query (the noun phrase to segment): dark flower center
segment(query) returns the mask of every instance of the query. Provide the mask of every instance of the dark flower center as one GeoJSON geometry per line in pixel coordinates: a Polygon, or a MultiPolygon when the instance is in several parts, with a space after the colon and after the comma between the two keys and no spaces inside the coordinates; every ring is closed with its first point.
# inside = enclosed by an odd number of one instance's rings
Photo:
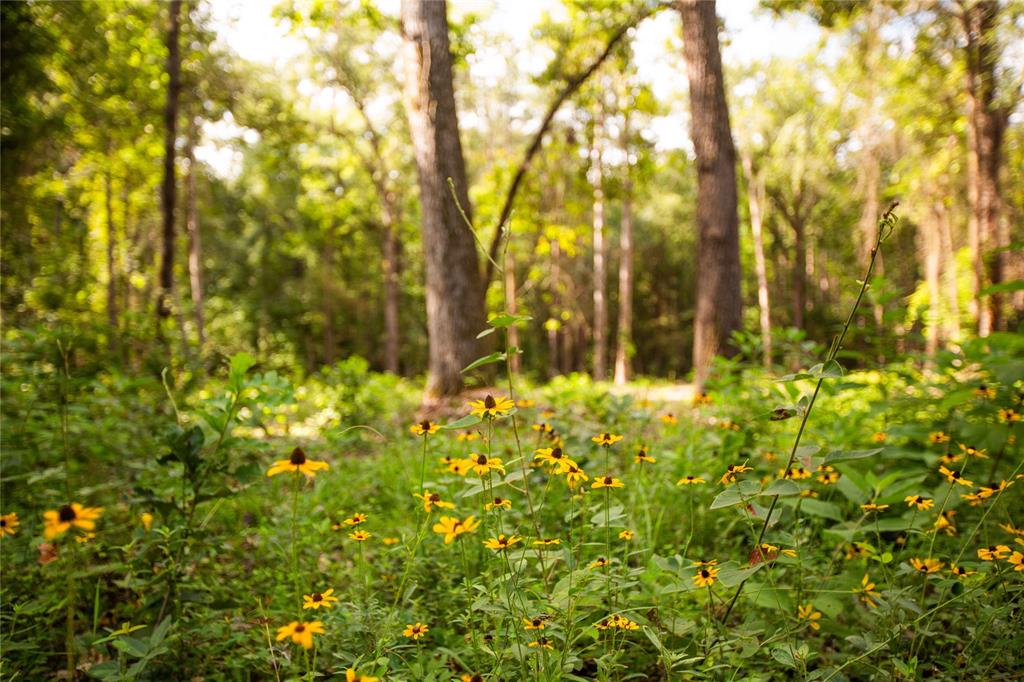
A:
{"type": "Polygon", "coordinates": [[[494,409],[496,406],[496,401],[492,396],[488,394],[484,400],[484,404],[485,408],[490,409],[494,409]]]}
{"type": "Polygon", "coordinates": [[[488,460],[486,455],[479,455],[476,461],[478,465],[486,465],[488,460]]]}
{"type": "Polygon", "coordinates": [[[7,520],[5,519],[0,519],[0,527],[6,527],[7,525],[7,520]]]}
{"type": "Polygon", "coordinates": [[[563,453],[561,449],[562,448],[557,447],[552,450],[551,455],[552,459],[559,459],[562,457],[563,453]]]}
{"type": "Polygon", "coordinates": [[[76,519],[76,514],[73,508],[69,505],[62,505],[58,511],[58,516],[60,522],[67,523],[76,519]]]}
{"type": "Polygon", "coordinates": [[[503,502],[502,498],[498,497],[495,497],[493,501],[494,505],[501,505],[503,502]]]}
{"type": "Polygon", "coordinates": [[[605,477],[604,478],[604,484],[607,485],[611,485],[613,481],[612,477],[607,476],[605,477]]]}
{"type": "Polygon", "coordinates": [[[429,500],[432,502],[437,502],[441,499],[439,494],[435,493],[434,493],[430,495],[429,500]]]}
{"type": "Polygon", "coordinates": [[[418,626],[414,626],[412,629],[412,632],[415,633],[419,633],[421,630],[422,629],[418,626]]]}
{"type": "Polygon", "coordinates": [[[700,574],[702,578],[708,578],[710,574],[708,570],[706,569],[701,569],[700,574]]]}
{"type": "Polygon", "coordinates": [[[959,479],[960,477],[960,472],[955,471],[951,474],[954,479],[959,479]]]}
{"type": "Polygon", "coordinates": [[[306,627],[302,624],[300,623],[295,626],[294,631],[295,633],[299,633],[304,632],[305,628],[306,627]]]}
{"type": "Polygon", "coordinates": [[[602,440],[607,441],[611,440],[610,439],[610,435],[609,433],[606,433],[602,434],[602,440]]]}
{"type": "Polygon", "coordinates": [[[431,429],[431,423],[427,420],[425,420],[420,423],[421,430],[427,431],[431,429]]]}
{"type": "Polygon", "coordinates": [[[294,465],[301,465],[306,463],[306,456],[304,452],[300,447],[296,447],[292,452],[290,458],[290,463],[294,465]]]}
{"type": "Polygon", "coordinates": [[[321,593],[317,592],[311,596],[312,601],[317,602],[319,602],[323,600],[323,596],[321,593]]]}

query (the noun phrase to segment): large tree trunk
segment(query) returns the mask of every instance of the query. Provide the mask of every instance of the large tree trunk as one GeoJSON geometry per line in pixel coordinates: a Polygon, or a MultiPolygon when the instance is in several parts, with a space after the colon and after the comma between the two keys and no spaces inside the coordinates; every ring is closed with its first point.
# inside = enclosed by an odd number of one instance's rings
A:
{"type": "Polygon", "coordinates": [[[623,187],[622,217],[620,235],[620,257],[618,279],[618,314],[614,380],[617,385],[623,385],[630,379],[631,373],[632,338],[633,270],[634,249],[633,241],[632,188],[631,167],[629,161],[628,128],[628,112],[627,123],[623,130],[624,148],[626,155],[626,175],[623,187]]]}
{"type": "Polygon", "coordinates": [[[188,266],[191,296],[196,324],[200,356],[205,346],[205,322],[201,264],[201,239],[199,230],[196,189],[196,163],[194,155],[194,146],[197,133],[197,123],[194,119],[191,125],[186,154],[188,165],[188,172],[186,180],[186,230],[188,237],[188,266]]]}
{"type": "Polygon", "coordinates": [[[175,150],[176,128],[180,87],[180,62],[179,41],[181,0],[171,0],[168,5],[169,13],[169,28],[166,38],[167,50],[166,70],[169,77],[164,112],[164,173],[161,191],[161,202],[163,233],[162,253],[160,273],[160,292],[157,308],[158,317],[162,319],[170,316],[174,281],[173,276],[174,244],[175,178],[175,150]]]}
{"type": "Polygon", "coordinates": [[[772,362],[772,339],[770,313],[770,304],[767,280],[767,275],[763,236],[763,213],[766,199],[765,180],[762,172],[755,173],[751,156],[747,153],[742,155],[742,163],[747,183],[748,204],[751,221],[758,292],[759,320],[762,344],[762,360],[765,367],[770,369],[772,362]]]}
{"type": "Polygon", "coordinates": [[[1003,254],[1000,247],[999,213],[1001,200],[999,180],[1003,137],[1006,123],[1006,113],[996,105],[996,68],[999,56],[995,38],[995,28],[999,5],[995,0],[980,0],[966,5],[960,15],[966,39],[966,88],[968,99],[968,133],[969,155],[968,164],[971,244],[974,258],[975,292],[979,335],[984,336],[1002,327],[1001,296],[984,297],[979,294],[986,286],[1000,283],[1003,278],[1003,254]]]}
{"type": "Polygon", "coordinates": [[[593,378],[598,381],[606,379],[607,355],[607,339],[608,321],[606,297],[607,280],[606,269],[607,250],[604,241],[604,228],[603,155],[604,115],[603,107],[598,105],[599,110],[594,125],[594,136],[591,154],[592,159],[593,215],[592,229],[593,239],[593,300],[594,314],[593,333],[594,341],[593,378]]]}
{"type": "Polygon", "coordinates": [[[718,26],[715,1],[679,0],[678,5],[683,24],[684,54],[687,64],[691,110],[691,135],[696,156],[698,175],[697,219],[698,225],[697,290],[693,356],[696,385],[702,387],[715,353],[734,351],[730,339],[732,332],[741,328],[742,320],[736,179],[735,174],[735,150],[731,134],[718,39],[718,26]]]}
{"type": "Polygon", "coordinates": [[[443,0],[401,0],[404,71],[404,97],[419,176],[423,242],[425,251],[426,297],[429,343],[429,377],[426,391],[431,395],[455,395],[463,388],[461,370],[475,358],[478,348],[476,335],[484,326],[484,305],[479,267],[473,236],[461,216],[447,184],[450,177],[459,202],[469,216],[470,210],[466,176],[455,105],[451,58],[446,15],[447,5],[443,0]]]}
{"type": "Polygon", "coordinates": [[[938,216],[938,226],[940,230],[941,247],[940,252],[943,259],[943,266],[946,303],[949,313],[946,317],[946,329],[944,333],[945,338],[952,340],[958,340],[961,334],[960,323],[960,313],[958,279],[958,271],[950,221],[949,212],[944,205],[940,205],[941,211],[938,216]]]}

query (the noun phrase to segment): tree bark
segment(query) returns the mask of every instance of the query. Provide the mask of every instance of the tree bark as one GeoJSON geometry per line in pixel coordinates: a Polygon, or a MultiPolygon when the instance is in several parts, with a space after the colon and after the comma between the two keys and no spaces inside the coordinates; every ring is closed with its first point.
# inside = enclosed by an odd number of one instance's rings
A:
{"type": "Polygon", "coordinates": [[[593,287],[592,291],[594,312],[593,333],[594,344],[593,379],[600,382],[606,378],[607,358],[607,341],[608,319],[606,299],[607,279],[606,267],[607,251],[604,241],[604,223],[605,213],[603,183],[604,170],[603,165],[604,108],[599,103],[597,115],[594,124],[593,143],[591,151],[591,181],[593,189],[592,222],[593,257],[593,287]]]}
{"type": "Polygon", "coordinates": [[[995,28],[999,7],[995,0],[980,0],[972,3],[964,3],[960,17],[966,39],[966,88],[968,100],[968,134],[969,156],[968,163],[971,245],[973,250],[975,293],[979,336],[985,336],[1003,326],[1000,294],[982,297],[980,292],[987,286],[1002,282],[1003,254],[999,247],[1000,236],[999,219],[1001,196],[999,174],[1007,113],[996,105],[996,69],[999,57],[995,39],[995,28]]]}
{"type": "MultiPolygon", "coordinates": [[[[515,273],[515,262],[512,254],[509,250],[506,254],[504,265],[504,286],[507,312],[514,316],[518,314],[517,287],[515,273]]],[[[520,348],[519,329],[517,325],[507,326],[508,338],[508,345],[515,348],[520,348]]],[[[509,359],[511,370],[515,373],[519,373],[521,357],[519,353],[513,353],[509,359]]]]}
{"type": "Polygon", "coordinates": [[[202,285],[201,238],[199,230],[195,176],[196,174],[194,151],[195,140],[197,133],[197,123],[194,119],[191,124],[186,155],[188,163],[188,172],[186,180],[186,230],[188,238],[188,266],[191,296],[195,318],[200,356],[205,345],[205,327],[204,298],[202,285]]]}
{"type": "Polygon", "coordinates": [[[695,150],[698,174],[697,221],[698,225],[697,290],[693,360],[697,387],[704,385],[714,355],[720,352],[733,353],[730,335],[742,326],[737,200],[735,169],[736,155],[730,128],[718,39],[718,26],[715,1],[679,0],[678,5],[683,25],[683,50],[687,65],[691,111],[691,136],[695,150]]]}
{"type": "MultiPolygon", "coordinates": [[[[106,220],[107,236],[106,254],[107,260],[107,314],[111,349],[116,348],[118,333],[117,273],[116,262],[116,231],[113,214],[112,181],[110,169],[106,169],[104,180],[104,193],[106,220]]],[[[110,161],[108,155],[108,166],[110,161]]]]}
{"type": "Polygon", "coordinates": [[[425,254],[426,294],[429,346],[429,375],[426,393],[435,396],[456,395],[463,387],[461,370],[475,358],[478,348],[475,335],[484,327],[483,289],[473,236],[461,216],[447,184],[450,177],[459,202],[469,217],[470,209],[464,160],[459,134],[446,13],[447,2],[434,0],[402,0],[401,7],[404,71],[404,97],[419,176],[423,242],[425,254]]]}
{"type": "Polygon", "coordinates": [[[176,127],[180,89],[180,57],[179,44],[181,0],[171,0],[168,5],[169,13],[169,27],[166,38],[167,50],[166,71],[169,77],[164,112],[164,157],[163,180],[161,191],[161,204],[163,232],[162,254],[160,273],[160,292],[157,308],[158,319],[164,319],[170,315],[173,295],[174,229],[175,195],[175,149],[176,127]]]}
{"type": "Polygon", "coordinates": [[[929,299],[927,315],[924,320],[926,342],[925,353],[928,365],[933,367],[940,340],[940,326],[942,318],[942,300],[940,280],[941,254],[941,231],[939,225],[941,209],[939,202],[935,202],[928,210],[919,227],[924,255],[924,270],[929,299]]]}
{"type": "Polygon", "coordinates": [[[958,277],[958,269],[956,259],[955,247],[953,243],[949,212],[945,206],[940,204],[941,211],[938,216],[938,226],[940,231],[941,247],[940,252],[942,256],[946,303],[949,313],[946,319],[946,329],[944,333],[945,338],[952,340],[958,340],[961,334],[958,277]]]}
{"type": "Polygon", "coordinates": [[[400,266],[399,259],[400,249],[394,225],[386,225],[383,231],[383,240],[385,299],[384,313],[385,323],[385,367],[387,371],[396,374],[400,374],[400,328],[399,321],[400,299],[400,266]]]}
{"type": "Polygon", "coordinates": [[[806,309],[807,252],[806,235],[806,228],[802,220],[797,219],[792,222],[791,226],[794,232],[794,262],[792,272],[792,310],[793,326],[800,329],[804,329],[804,317],[806,309]]]}
{"type": "Polygon", "coordinates": [[[772,362],[772,339],[770,313],[770,305],[763,237],[763,213],[766,196],[764,175],[761,171],[755,173],[751,156],[747,153],[742,155],[742,163],[747,183],[748,204],[751,221],[755,261],[755,267],[758,289],[759,320],[762,344],[762,360],[765,367],[770,369],[772,362]]]}
{"type": "Polygon", "coordinates": [[[618,299],[617,342],[616,347],[614,381],[618,385],[625,385],[631,377],[633,298],[633,263],[634,257],[633,234],[632,195],[633,190],[629,157],[628,132],[628,112],[627,124],[624,128],[623,135],[625,142],[623,146],[626,153],[626,176],[623,186],[622,220],[620,234],[620,257],[618,279],[618,299]]]}

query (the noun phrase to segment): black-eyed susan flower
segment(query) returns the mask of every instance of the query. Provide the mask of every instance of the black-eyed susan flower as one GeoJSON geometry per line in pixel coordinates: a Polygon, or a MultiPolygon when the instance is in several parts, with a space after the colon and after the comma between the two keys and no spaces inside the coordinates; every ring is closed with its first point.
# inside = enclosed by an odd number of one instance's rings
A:
{"type": "Polygon", "coordinates": [[[780,469],[778,472],[779,477],[783,479],[796,480],[802,480],[810,478],[813,475],[807,469],[801,466],[793,467],[787,469],[780,469]]]}
{"type": "Polygon", "coordinates": [[[731,420],[727,419],[722,421],[717,424],[718,428],[724,430],[741,431],[741,426],[737,423],[731,420]]]}
{"type": "Polygon", "coordinates": [[[692,579],[694,583],[697,587],[709,587],[715,583],[718,573],[718,569],[713,566],[701,566],[696,572],[692,579]]]}
{"type": "Polygon", "coordinates": [[[449,472],[460,476],[464,476],[472,470],[472,461],[466,458],[459,458],[457,459],[450,459],[448,465],[449,472]]]}
{"type": "Polygon", "coordinates": [[[968,445],[961,443],[958,444],[960,450],[965,454],[977,458],[988,458],[987,450],[978,448],[972,445],[968,445]]]}
{"type": "Polygon", "coordinates": [[[628,618],[619,614],[615,614],[604,618],[594,624],[594,627],[599,630],[615,629],[626,630],[639,630],[639,625],[628,618]]]}
{"type": "Polygon", "coordinates": [[[958,454],[951,452],[947,452],[938,458],[939,463],[946,466],[951,466],[956,464],[965,457],[963,454],[958,454]]]}
{"type": "Polygon", "coordinates": [[[532,545],[539,546],[552,546],[559,545],[561,541],[557,538],[541,538],[533,541],[532,545]]]}
{"type": "Polygon", "coordinates": [[[961,485],[965,487],[973,487],[973,482],[963,477],[960,471],[951,470],[944,466],[940,466],[939,471],[946,479],[948,483],[961,485]]]}
{"type": "Polygon", "coordinates": [[[1024,571],[1024,553],[1015,549],[1007,560],[1010,564],[1014,566],[1014,571],[1024,571]]]}
{"type": "Polygon", "coordinates": [[[103,508],[85,507],[78,503],[64,504],[58,509],[44,512],[44,538],[49,540],[61,535],[71,528],[76,528],[86,532],[92,532],[95,528],[95,521],[103,514],[103,508]]]}
{"type": "Polygon", "coordinates": [[[698,485],[706,483],[706,481],[704,478],[692,475],[686,475],[678,480],[676,484],[677,486],[681,486],[698,485]]]}
{"type": "Polygon", "coordinates": [[[491,538],[483,542],[485,547],[494,551],[503,551],[508,549],[515,544],[521,542],[523,538],[515,535],[507,536],[504,534],[500,534],[495,538],[491,538]]]}
{"type": "Polygon", "coordinates": [[[737,465],[735,464],[731,464],[727,466],[726,472],[721,476],[720,483],[724,485],[728,485],[736,481],[736,475],[747,471],[751,471],[753,468],[742,464],[737,465]]]}
{"type": "Polygon", "coordinates": [[[888,504],[867,503],[860,505],[861,509],[867,512],[875,512],[882,511],[889,508],[888,504]]]}
{"type": "Polygon", "coordinates": [[[672,413],[668,413],[661,415],[660,420],[666,424],[673,425],[678,423],[678,418],[672,413]]]}
{"type": "Polygon", "coordinates": [[[570,463],[565,472],[566,480],[567,485],[571,488],[575,488],[581,484],[589,480],[589,478],[585,473],[581,467],[574,463],[570,463]]]}
{"type": "Polygon", "coordinates": [[[831,485],[836,483],[839,479],[841,475],[831,465],[822,465],[817,468],[818,474],[816,480],[825,485],[831,485]]]}
{"type": "Polygon", "coordinates": [[[986,499],[1003,491],[1007,488],[1013,485],[1012,481],[1003,480],[998,483],[993,483],[980,487],[977,494],[982,499],[986,499]]]}
{"type": "Polygon", "coordinates": [[[516,406],[520,408],[531,408],[535,406],[535,401],[531,399],[520,399],[516,401],[516,406]]]}
{"type": "Polygon", "coordinates": [[[862,579],[860,587],[855,587],[852,591],[860,595],[860,600],[866,604],[870,608],[874,608],[878,606],[878,601],[880,594],[875,590],[876,586],[870,579],[866,573],[862,579]]]}
{"type": "Polygon", "coordinates": [[[710,405],[713,401],[712,397],[706,392],[700,392],[694,396],[693,401],[693,405],[696,406],[710,405]]]}
{"type": "Polygon", "coordinates": [[[388,546],[391,546],[400,542],[401,541],[399,537],[389,536],[381,539],[382,543],[388,546]]]}
{"type": "Polygon", "coordinates": [[[0,516],[0,538],[1,538],[7,535],[15,535],[20,524],[17,513],[11,513],[0,516]]]}
{"type": "Polygon", "coordinates": [[[1024,529],[1016,528],[1013,524],[1009,522],[1005,524],[1000,524],[1000,528],[1010,534],[1015,535],[1019,537],[1024,537],[1024,529]]]}
{"type": "Polygon", "coordinates": [[[151,529],[154,518],[153,514],[148,512],[144,512],[139,515],[140,521],[145,531],[149,531],[151,529]]]}
{"type": "Polygon", "coordinates": [[[609,447],[622,440],[624,436],[608,432],[604,432],[591,438],[593,442],[605,447],[609,447]]]}
{"type": "Polygon", "coordinates": [[[424,420],[411,426],[410,430],[414,435],[423,436],[431,435],[440,430],[441,426],[428,420],[424,420]]]}
{"type": "Polygon", "coordinates": [[[760,545],[761,557],[765,560],[771,561],[780,554],[794,559],[797,556],[797,552],[792,549],[780,549],[780,547],[769,543],[763,543],[760,545]]]}
{"type": "Polygon", "coordinates": [[[298,621],[294,621],[278,629],[276,640],[281,641],[290,637],[294,643],[300,645],[307,650],[313,647],[313,634],[324,634],[323,622],[319,621],[303,622],[298,621]]]}
{"type": "Polygon", "coordinates": [[[638,464],[650,463],[652,464],[656,462],[656,458],[650,456],[647,447],[643,445],[637,452],[634,458],[634,462],[638,464]]]}
{"type": "Polygon", "coordinates": [[[606,567],[610,564],[609,560],[604,557],[598,557],[597,559],[589,564],[589,568],[601,568],[606,567]]]}
{"type": "Polygon", "coordinates": [[[414,624],[407,624],[403,632],[403,635],[416,641],[425,636],[429,629],[429,625],[418,622],[414,624]]]}
{"type": "Polygon", "coordinates": [[[992,387],[985,384],[980,384],[973,392],[976,397],[983,399],[994,399],[996,395],[996,390],[992,387]]]}
{"type": "Polygon", "coordinates": [[[92,532],[85,532],[75,537],[75,541],[80,544],[85,544],[91,541],[96,538],[96,533],[92,532]]]}
{"type": "Polygon", "coordinates": [[[472,401],[468,404],[471,409],[471,414],[485,418],[491,419],[504,416],[510,412],[515,406],[512,400],[505,397],[501,397],[495,398],[488,394],[483,400],[472,401]]]}
{"type": "Polygon", "coordinates": [[[609,488],[620,488],[624,487],[624,483],[620,479],[607,475],[595,478],[591,486],[592,489],[609,488]]]}
{"type": "Polygon", "coordinates": [[[292,472],[298,472],[303,474],[309,478],[314,478],[317,471],[329,469],[329,465],[325,462],[308,459],[306,455],[301,447],[295,447],[288,459],[276,461],[267,472],[268,477],[274,476],[281,473],[292,472]]]}
{"type": "Polygon", "coordinates": [[[820,630],[820,623],[818,622],[822,617],[821,612],[815,611],[812,603],[798,606],[798,619],[807,621],[807,625],[812,629],[816,631],[820,630]]]}
{"type": "Polygon", "coordinates": [[[937,532],[942,532],[950,536],[956,535],[957,529],[954,523],[953,519],[956,514],[956,510],[948,510],[938,515],[933,525],[933,529],[937,532]]]}
{"type": "Polygon", "coordinates": [[[495,509],[500,509],[511,510],[511,500],[497,496],[489,502],[485,504],[485,511],[491,511],[495,509]]]}
{"type": "Polygon", "coordinates": [[[977,573],[977,571],[967,569],[962,566],[951,564],[950,568],[950,572],[955,578],[962,579],[968,577],[977,573]]]}
{"type": "Polygon", "coordinates": [[[776,453],[771,451],[767,451],[762,453],[762,457],[766,462],[771,463],[777,460],[778,457],[776,453]]]}
{"type": "Polygon", "coordinates": [[[352,516],[343,520],[343,525],[345,526],[352,527],[360,525],[368,519],[368,515],[364,513],[357,513],[352,516]]]}
{"type": "Polygon", "coordinates": [[[464,431],[456,434],[456,441],[473,441],[481,438],[481,436],[478,432],[472,431],[464,431]]]}
{"type": "Polygon", "coordinates": [[[553,447],[551,448],[542,448],[535,451],[534,459],[552,467],[557,474],[565,473],[573,463],[571,459],[566,455],[561,447],[553,447]]]}
{"type": "Polygon", "coordinates": [[[984,561],[992,561],[1005,559],[1011,552],[1011,548],[1006,545],[992,545],[985,548],[979,548],[977,551],[977,556],[984,561]]]}
{"type": "Polygon", "coordinates": [[[632,540],[635,536],[635,532],[627,529],[620,532],[618,538],[623,540],[628,541],[632,540]]]}
{"type": "Polygon", "coordinates": [[[921,496],[912,496],[904,497],[904,501],[907,503],[908,507],[916,507],[917,510],[922,511],[928,510],[934,506],[934,501],[929,498],[925,498],[921,496]]]}
{"type": "Polygon", "coordinates": [[[915,570],[916,571],[923,574],[929,574],[939,572],[944,564],[936,558],[910,558],[910,563],[915,570]]]}
{"type": "Polygon", "coordinates": [[[314,592],[310,595],[303,595],[303,609],[312,609],[316,610],[321,608],[330,609],[338,602],[338,598],[333,596],[334,589],[330,588],[321,592],[314,592]]]}
{"type": "Polygon", "coordinates": [[[366,531],[360,530],[355,530],[355,531],[348,533],[348,537],[353,540],[359,542],[363,542],[367,540],[372,537],[372,533],[366,531]]]}
{"type": "Polygon", "coordinates": [[[800,497],[811,498],[818,498],[819,496],[818,491],[811,489],[805,489],[800,491],[800,497]]]}
{"type": "Polygon", "coordinates": [[[470,469],[478,475],[482,476],[492,471],[497,471],[502,474],[506,473],[501,458],[489,457],[485,454],[472,453],[467,459],[470,469]]]}
{"type": "Polygon", "coordinates": [[[999,420],[1004,423],[1016,423],[1022,421],[1021,413],[1011,408],[1003,408],[998,411],[999,420]]]}
{"type": "Polygon", "coordinates": [[[464,520],[460,520],[455,517],[441,516],[438,521],[432,528],[434,532],[443,535],[445,544],[449,544],[461,535],[472,532],[479,526],[480,522],[471,515],[464,520]]]}
{"type": "Polygon", "coordinates": [[[888,435],[884,432],[876,432],[871,436],[871,440],[876,443],[884,443],[887,439],[888,435]]]}
{"type": "Polygon", "coordinates": [[[940,444],[945,443],[950,441],[951,437],[947,434],[942,431],[930,432],[928,436],[929,443],[934,444],[940,444]]]}
{"type": "Polygon", "coordinates": [[[365,675],[359,674],[355,668],[348,668],[346,671],[345,682],[379,682],[379,678],[365,675]]]}
{"type": "Polygon", "coordinates": [[[532,618],[523,618],[523,626],[525,630],[543,630],[545,627],[545,618],[541,616],[535,616],[532,618]]]}
{"type": "Polygon", "coordinates": [[[554,429],[551,425],[545,422],[540,423],[534,423],[531,428],[535,431],[545,434],[553,433],[554,429]]]}
{"type": "Polygon", "coordinates": [[[442,500],[440,494],[429,491],[429,489],[425,489],[422,494],[414,493],[413,496],[419,498],[423,503],[424,512],[430,513],[434,508],[447,509],[454,509],[455,505],[453,503],[442,500]]]}
{"type": "Polygon", "coordinates": [[[533,648],[541,648],[550,650],[553,649],[553,645],[547,637],[541,637],[536,640],[532,641],[528,643],[528,647],[533,648]]]}
{"type": "MultiPolygon", "coordinates": [[[[460,676],[460,682],[484,682],[484,678],[481,674],[477,673],[465,673],[460,676]]],[[[485,637],[493,637],[490,635],[485,635],[485,637]]]]}

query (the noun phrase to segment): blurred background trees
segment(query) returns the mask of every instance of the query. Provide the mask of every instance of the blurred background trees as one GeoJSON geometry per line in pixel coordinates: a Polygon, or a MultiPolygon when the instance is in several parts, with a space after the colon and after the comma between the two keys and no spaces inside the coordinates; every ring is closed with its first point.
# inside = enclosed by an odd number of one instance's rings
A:
{"type": "Polygon", "coordinates": [[[180,2],[176,60],[168,48],[176,4],[89,2],[2,3],[2,305],[6,337],[44,330],[75,338],[78,349],[135,371],[157,372],[166,364],[193,374],[242,349],[302,374],[359,354],[377,369],[412,375],[432,370],[439,394],[460,388],[459,368],[473,359],[484,316],[511,307],[533,319],[516,333],[524,369],[541,378],[580,370],[621,382],[638,375],[683,379],[692,369],[701,309],[728,317],[715,343],[769,364],[786,364],[803,339],[830,337],[862,271],[877,216],[891,200],[902,200],[903,225],[887,248],[849,346],[879,359],[910,351],[932,356],[968,335],[1018,329],[1024,309],[1024,176],[1023,62],[1024,14],[1016,3],[993,0],[835,3],[771,0],[759,13],[812,19],[821,37],[806,55],[731,59],[731,23],[703,17],[725,54],[722,80],[736,159],[714,152],[722,171],[736,174],[738,274],[719,294],[707,284],[732,267],[705,253],[698,229],[711,205],[697,183],[708,162],[696,138],[702,120],[719,125],[725,116],[688,97],[681,13],[643,2],[552,1],[529,35],[510,36],[487,22],[491,9],[407,2],[406,10],[434,8],[439,57],[406,74],[415,46],[411,15],[387,4],[283,0],[272,11],[281,32],[302,44],[297,54],[272,61],[246,60],[232,50],[209,0],[180,2]],[[639,56],[645,26],[672,23],[660,73],[674,88],[653,81],[639,56]],[[455,211],[447,176],[477,229],[474,236],[455,211]],[[447,79],[452,99],[434,89],[447,79]],[[409,84],[420,77],[417,106],[409,84]]]}

